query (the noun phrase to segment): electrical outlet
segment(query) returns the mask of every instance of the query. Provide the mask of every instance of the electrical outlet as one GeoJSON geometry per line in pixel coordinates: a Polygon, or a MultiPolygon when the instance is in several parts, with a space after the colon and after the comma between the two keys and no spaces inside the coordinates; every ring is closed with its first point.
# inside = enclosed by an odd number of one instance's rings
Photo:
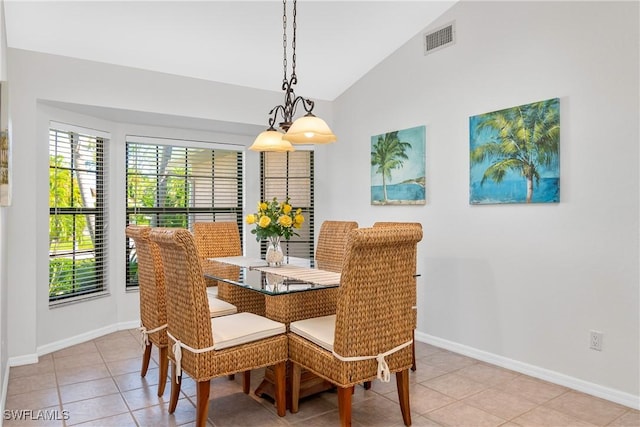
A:
{"type": "Polygon", "coordinates": [[[591,330],[590,333],[590,348],[594,350],[601,351],[602,351],[603,337],[603,333],[598,331],[591,330]]]}

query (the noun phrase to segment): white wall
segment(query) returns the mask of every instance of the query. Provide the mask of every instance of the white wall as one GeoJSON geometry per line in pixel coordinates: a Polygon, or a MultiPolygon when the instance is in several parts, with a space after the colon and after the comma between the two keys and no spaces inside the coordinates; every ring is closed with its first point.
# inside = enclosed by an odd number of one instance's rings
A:
{"type": "MultiPolygon", "coordinates": [[[[257,132],[266,128],[268,110],[281,101],[282,93],[261,91],[140,70],[13,49],[9,49],[10,98],[14,100],[10,107],[10,118],[13,124],[13,204],[7,211],[7,263],[9,307],[6,314],[10,327],[8,331],[8,346],[11,365],[36,361],[37,356],[68,344],[89,338],[121,326],[131,326],[138,318],[138,295],[124,291],[124,136],[130,133],[250,145],[257,132]],[[48,129],[49,119],[110,132],[112,136],[111,190],[109,206],[112,212],[110,275],[111,296],[82,303],[49,309],[48,296],[48,129]],[[204,124],[211,119],[210,129],[189,130],[176,125],[185,122],[204,124]],[[233,135],[214,130],[216,126],[236,129],[233,135]],[[154,125],[139,122],[144,115],[153,118],[154,125]]],[[[246,158],[247,200],[258,200],[258,153],[249,152],[246,158]]],[[[330,104],[318,102],[318,113],[330,119],[330,104]]],[[[254,249],[250,239],[247,243],[250,250],[254,249]]]]}
{"type": "Polygon", "coordinates": [[[460,2],[430,27],[435,28],[455,20],[457,44],[425,57],[420,33],[334,101],[334,130],[340,141],[317,154],[317,219],[337,219],[356,214],[361,227],[380,220],[421,221],[425,235],[419,247],[419,338],[558,381],[637,407],[639,392],[639,177],[638,173],[639,117],[639,39],[637,2],[460,2]],[[561,200],[559,204],[469,206],[469,116],[555,97],[561,98],[561,200]],[[370,206],[370,136],[424,124],[427,130],[427,206],[370,206]],[[604,332],[603,352],[590,350],[588,337],[591,329],[604,332]]]}

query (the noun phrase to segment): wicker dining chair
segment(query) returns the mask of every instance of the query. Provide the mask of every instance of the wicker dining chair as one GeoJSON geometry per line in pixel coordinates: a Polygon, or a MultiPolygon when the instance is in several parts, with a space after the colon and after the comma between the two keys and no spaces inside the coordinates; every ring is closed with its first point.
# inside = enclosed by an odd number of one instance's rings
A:
{"type": "Polygon", "coordinates": [[[315,263],[317,268],[324,270],[336,272],[341,272],[344,260],[345,248],[348,232],[359,227],[356,221],[331,221],[327,220],[322,223],[318,237],[315,255],[315,263]]]}
{"type": "MultiPolygon", "coordinates": [[[[414,337],[414,343],[412,346],[412,366],[411,370],[416,371],[417,367],[416,363],[415,350],[415,329],[417,328],[417,278],[414,277],[414,282],[416,286],[414,286],[413,293],[414,331],[413,335],[414,337]]],[[[413,222],[377,222],[373,224],[373,228],[380,227],[391,227],[395,228],[402,227],[413,227],[422,231],[422,227],[421,223],[413,222]]],[[[417,249],[416,251],[416,257],[417,255],[417,249]]]]}
{"type": "MultiPolygon", "coordinates": [[[[215,221],[213,222],[195,222],[193,226],[193,233],[197,250],[205,273],[212,268],[216,268],[216,274],[220,274],[220,267],[225,269],[225,275],[231,279],[238,279],[240,271],[238,266],[230,265],[223,267],[217,266],[213,267],[206,262],[208,258],[242,256],[241,240],[237,223],[228,221],[215,221]]],[[[216,295],[221,299],[235,305],[239,312],[249,312],[260,315],[265,315],[265,302],[264,295],[210,279],[205,279],[209,293],[216,295]]]]}
{"type": "Polygon", "coordinates": [[[342,426],[351,426],[351,400],[354,385],[377,378],[389,382],[391,372],[396,374],[397,389],[404,423],[408,426],[411,422],[409,399],[409,369],[411,365],[411,349],[413,325],[413,308],[412,291],[416,266],[416,243],[422,239],[422,231],[417,229],[368,228],[352,230],[348,237],[336,314],[293,322],[290,326],[289,341],[289,358],[293,362],[292,377],[292,397],[291,412],[297,412],[301,369],[308,369],[337,386],[340,421],[342,426]]]}
{"type": "MultiPolygon", "coordinates": [[[[133,240],[136,250],[138,266],[138,277],[140,296],[140,304],[141,330],[144,347],[141,376],[145,377],[149,364],[153,344],[159,349],[159,372],[158,397],[164,393],[168,369],[166,328],[167,324],[165,279],[163,265],[158,246],[150,240],[151,227],[146,226],[128,225],[126,229],[126,235],[133,240]]],[[[207,300],[210,316],[217,317],[235,313],[238,311],[234,305],[219,299],[214,295],[207,293],[207,300]]]]}
{"type": "Polygon", "coordinates": [[[167,295],[167,332],[172,372],[169,414],[175,411],[180,391],[182,369],[197,383],[196,406],[196,427],[206,426],[211,378],[241,372],[246,373],[253,369],[274,365],[276,374],[276,403],[278,416],[284,416],[286,411],[285,392],[285,362],[287,358],[287,339],[284,324],[247,312],[214,318],[209,317],[205,282],[193,235],[186,229],[155,228],[151,233],[151,240],[158,244],[165,269],[165,279],[167,295]]]}
{"type": "Polygon", "coordinates": [[[135,245],[138,267],[139,298],[142,339],[144,343],[144,349],[141,372],[141,376],[145,377],[149,364],[153,345],[159,349],[159,361],[158,396],[162,396],[165,388],[168,370],[167,347],[167,335],[166,331],[167,321],[164,273],[158,246],[149,239],[150,227],[130,225],[126,227],[126,236],[132,239],[135,245]]]}

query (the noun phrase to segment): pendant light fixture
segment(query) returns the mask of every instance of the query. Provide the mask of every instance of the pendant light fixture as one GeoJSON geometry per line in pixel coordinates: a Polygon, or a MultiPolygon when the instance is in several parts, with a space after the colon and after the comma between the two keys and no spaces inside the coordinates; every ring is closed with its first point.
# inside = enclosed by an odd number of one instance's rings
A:
{"type": "Polygon", "coordinates": [[[283,46],[284,50],[283,61],[284,76],[282,85],[282,89],[285,93],[285,100],[284,105],[278,105],[269,112],[269,128],[265,131],[260,133],[249,149],[256,151],[274,151],[279,152],[294,151],[293,144],[321,144],[335,142],[336,137],[325,121],[313,114],[314,102],[301,96],[297,96],[294,91],[294,87],[297,83],[296,66],[296,30],[297,0],[293,0],[293,23],[292,58],[292,70],[290,79],[287,75],[287,13],[286,0],[283,0],[283,46]],[[305,115],[293,121],[297,107],[301,102],[305,111],[305,115]],[[282,132],[274,128],[279,114],[282,119],[278,124],[282,132]]]}

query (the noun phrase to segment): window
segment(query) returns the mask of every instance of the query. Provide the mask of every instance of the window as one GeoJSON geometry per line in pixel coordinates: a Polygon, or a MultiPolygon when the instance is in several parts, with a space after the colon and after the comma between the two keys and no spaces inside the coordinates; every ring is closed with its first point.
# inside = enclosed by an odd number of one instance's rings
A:
{"type": "MultiPolygon", "coordinates": [[[[242,147],[227,145],[137,137],[128,137],[126,147],[126,164],[127,224],[149,225],[155,227],[178,227],[191,229],[194,222],[203,221],[237,221],[241,234],[243,227],[242,209],[243,197],[243,156],[242,147]]],[[[137,286],[137,265],[133,243],[127,242],[126,252],[127,260],[127,287],[137,286]]]]}
{"type": "MultiPolygon", "coordinates": [[[[282,239],[282,247],[285,255],[307,258],[313,258],[314,254],[314,151],[309,151],[298,150],[293,152],[261,152],[261,200],[270,200],[276,197],[279,201],[284,201],[288,195],[291,205],[295,208],[301,208],[305,219],[305,225],[297,232],[300,236],[294,236],[288,241],[282,239]]],[[[261,245],[262,257],[266,254],[267,243],[263,241],[261,245]]]]}
{"type": "Polygon", "coordinates": [[[106,276],[107,262],[107,242],[106,169],[106,140],[88,130],[73,131],[63,127],[57,128],[53,122],[49,135],[49,303],[68,301],[75,297],[86,297],[107,290],[106,276]]]}

